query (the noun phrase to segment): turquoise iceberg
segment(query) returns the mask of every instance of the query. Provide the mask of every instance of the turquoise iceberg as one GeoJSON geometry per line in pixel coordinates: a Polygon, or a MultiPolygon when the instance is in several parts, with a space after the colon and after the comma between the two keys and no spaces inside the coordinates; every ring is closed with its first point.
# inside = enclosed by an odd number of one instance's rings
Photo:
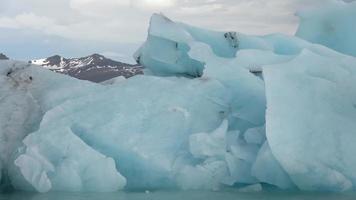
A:
{"type": "Polygon", "coordinates": [[[147,40],[135,54],[136,61],[145,67],[145,74],[127,79],[114,79],[101,84],[82,81],[48,71],[29,64],[15,61],[0,61],[0,157],[2,188],[41,192],[62,191],[82,191],[109,192],[119,190],[188,189],[218,190],[224,188],[238,188],[242,191],[250,190],[257,191],[272,187],[288,190],[327,191],[346,191],[355,189],[356,179],[356,160],[353,155],[356,138],[356,129],[354,121],[356,117],[356,58],[297,37],[280,34],[261,36],[251,36],[235,32],[221,32],[205,30],[182,23],[177,23],[160,14],[152,16],[147,40]]]}

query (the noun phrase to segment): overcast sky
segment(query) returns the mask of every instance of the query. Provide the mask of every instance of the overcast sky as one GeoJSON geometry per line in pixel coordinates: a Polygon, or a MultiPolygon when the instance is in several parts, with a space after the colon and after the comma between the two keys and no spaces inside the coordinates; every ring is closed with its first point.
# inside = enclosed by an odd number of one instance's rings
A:
{"type": "Polygon", "coordinates": [[[12,58],[25,60],[50,56],[55,54],[59,54],[68,57],[84,56],[93,53],[100,53],[115,59],[127,61],[131,59],[131,55],[138,46],[146,37],[149,19],[152,13],[161,12],[172,19],[211,29],[234,31],[258,35],[279,32],[293,35],[297,27],[298,21],[294,14],[297,10],[312,6],[317,6],[330,0],[0,0],[0,51],[12,58]]]}

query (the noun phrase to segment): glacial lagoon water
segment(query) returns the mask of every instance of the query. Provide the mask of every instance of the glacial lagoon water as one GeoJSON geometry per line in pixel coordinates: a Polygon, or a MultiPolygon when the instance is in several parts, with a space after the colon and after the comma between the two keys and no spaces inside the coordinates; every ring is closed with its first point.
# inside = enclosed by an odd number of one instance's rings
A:
{"type": "Polygon", "coordinates": [[[316,193],[294,192],[271,192],[249,193],[241,193],[234,191],[221,191],[217,192],[205,191],[156,191],[152,192],[127,192],[105,193],[48,193],[44,194],[21,192],[9,194],[0,194],[0,200],[356,200],[356,193],[316,193]]]}

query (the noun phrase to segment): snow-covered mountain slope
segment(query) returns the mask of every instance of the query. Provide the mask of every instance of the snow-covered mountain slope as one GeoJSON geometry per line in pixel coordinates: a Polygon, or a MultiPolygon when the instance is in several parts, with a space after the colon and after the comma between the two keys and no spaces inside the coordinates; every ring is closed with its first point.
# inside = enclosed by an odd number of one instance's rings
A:
{"type": "Polygon", "coordinates": [[[8,60],[9,58],[7,56],[2,53],[0,53],[0,60],[8,60]]]}
{"type": "Polygon", "coordinates": [[[136,65],[132,65],[112,60],[101,55],[97,54],[94,54],[89,56],[80,58],[72,58],[68,59],[58,55],[53,56],[43,59],[34,60],[28,61],[32,64],[39,65],[45,68],[59,73],[66,74],[79,79],[92,81],[95,82],[101,82],[115,77],[122,76],[128,78],[138,74],[143,74],[142,67],[136,65]]]}

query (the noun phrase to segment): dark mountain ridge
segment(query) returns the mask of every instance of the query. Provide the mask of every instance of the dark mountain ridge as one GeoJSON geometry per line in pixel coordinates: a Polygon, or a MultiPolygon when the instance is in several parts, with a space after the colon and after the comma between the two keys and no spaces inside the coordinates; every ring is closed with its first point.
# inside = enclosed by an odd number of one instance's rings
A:
{"type": "Polygon", "coordinates": [[[54,71],[58,73],[66,74],[79,79],[92,81],[95,82],[101,82],[115,77],[122,76],[128,78],[139,74],[143,74],[143,68],[137,65],[133,65],[117,61],[105,57],[105,56],[98,54],[94,54],[85,57],[77,58],[65,58],[59,55],[55,55],[44,59],[33,60],[29,61],[29,63],[42,66],[47,69],[54,71]]]}
{"type": "Polygon", "coordinates": [[[2,53],[0,53],[0,60],[8,60],[9,58],[7,56],[2,53]]]}

